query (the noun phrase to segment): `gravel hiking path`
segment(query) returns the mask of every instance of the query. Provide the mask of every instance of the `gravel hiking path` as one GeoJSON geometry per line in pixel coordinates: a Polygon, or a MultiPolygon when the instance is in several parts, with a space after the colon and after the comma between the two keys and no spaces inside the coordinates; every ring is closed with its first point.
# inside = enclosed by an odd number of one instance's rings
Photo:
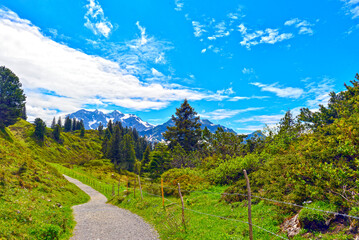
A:
{"type": "Polygon", "coordinates": [[[67,180],[76,185],[87,194],[91,197],[90,201],[84,204],[78,205],[73,207],[75,220],[77,223],[74,230],[74,234],[71,240],[117,240],[121,239],[132,240],[152,240],[159,239],[156,231],[140,217],[127,210],[119,208],[110,204],[106,204],[107,198],[103,195],[89,186],[84,184],[76,179],[63,175],[67,180]]]}

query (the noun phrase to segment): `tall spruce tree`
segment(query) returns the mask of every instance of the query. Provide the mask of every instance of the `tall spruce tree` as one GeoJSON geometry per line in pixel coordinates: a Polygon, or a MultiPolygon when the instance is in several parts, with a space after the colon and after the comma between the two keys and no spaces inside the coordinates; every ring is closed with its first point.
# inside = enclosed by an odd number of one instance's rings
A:
{"type": "Polygon", "coordinates": [[[20,82],[18,77],[9,69],[3,66],[0,66],[0,129],[13,124],[17,121],[17,118],[22,116],[22,111],[25,106],[25,102],[26,98],[22,89],[21,90],[22,85],[20,82]]]}
{"type": "Polygon", "coordinates": [[[60,116],[57,123],[61,128],[63,127],[62,122],[61,116],[60,116]]]}
{"type": "Polygon", "coordinates": [[[21,116],[21,117],[23,120],[27,120],[27,119],[26,104],[25,106],[25,103],[22,109],[21,116]]]}
{"type": "Polygon", "coordinates": [[[192,151],[198,149],[198,142],[201,137],[201,132],[199,118],[193,108],[188,103],[186,98],[179,108],[176,109],[176,116],[172,115],[172,120],[176,125],[172,127],[167,127],[167,131],[163,135],[164,139],[169,142],[170,149],[173,149],[178,143],[184,150],[188,151],[192,151]]]}
{"type": "Polygon", "coordinates": [[[151,149],[150,151],[150,146],[148,145],[143,154],[142,162],[142,166],[146,166],[150,161],[150,155],[151,149]]]}
{"type": "Polygon", "coordinates": [[[134,147],[134,142],[131,133],[126,133],[128,134],[124,135],[122,144],[122,157],[120,165],[121,168],[130,171],[134,171],[134,168],[136,160],[136,155],[134,147]]]}
{"type": "Polygon", "coordinates": [[[109,158],[109,146],[111,138],[111,134],[108,128],[105,131],[104,137],[102,143],[102,152],[104,155],[104,157],[109,158]]]}
{"type": "Polygon", "coordinates": [[[35,126],[35,128],[34,135],[37,140],[41,143],[43,143],[45,138],[46,125],[44,121],[42,119],[38,118],[36,118],[34,122],[35,126]]]}
{"type": "Polygon", "coordinates": [[[51,126],[51,129],[55,129],[56,124],[56,120],[54,116],[51,126]]]}
{"type": "Polygon", "coordinates": [[[65,119],[64,127],[64,131],[66,132],[70,132],[72,129],[72,121],[68,115],[65,119]]]}
{"type": "Polygon", "coordinates": [[[61,141],[60,136],[61,132],[61,128],[60,125],[56,124],[53,129],[53,134],[52,132],[53,138],[54,140],[58,142],[59,142],[61,141]]]}
{"type": "Polygon", "coordinates": [[[107,154],[108,156],[115,165],[118,165],[121,161],[121,149],[120,145],[122,140],[121,132],[119,126],[116,125],[114,129],[114,132],[109,142],[108,150],[107,154]]]}

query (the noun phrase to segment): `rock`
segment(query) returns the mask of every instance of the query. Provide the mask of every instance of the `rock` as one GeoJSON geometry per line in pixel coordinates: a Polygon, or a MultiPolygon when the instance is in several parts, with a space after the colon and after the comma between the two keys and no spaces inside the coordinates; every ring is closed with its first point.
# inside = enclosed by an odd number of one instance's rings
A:
{"type": "Polygon", "coordinates": [[[60,203],[56,203],[57,207],[62,208],[62,205],[60,203]]]}
{"type": "Polygon", "coordinates": [[[299,214],[296,214],[295,216],[291,218],[286,220],[282,223],[281,228],[284,232],[286,232],[288,237],[293,237],[298,234],[300,233],[301,228],[300,223],[298,219],[299,214]]]}

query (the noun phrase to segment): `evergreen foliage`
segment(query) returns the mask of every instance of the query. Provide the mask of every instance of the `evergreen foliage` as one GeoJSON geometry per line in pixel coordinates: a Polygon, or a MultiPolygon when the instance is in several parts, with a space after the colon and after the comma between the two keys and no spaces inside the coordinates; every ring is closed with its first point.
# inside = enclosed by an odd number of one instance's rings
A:
{"type": "Polygon", "coordinates": [[[37,140],[41,143],[43,143],[45,138],[46,125],[44,121],[42,119],[38,118],[36,118],[34,122],[35,126],[35,128],[34,135],[37,140]]]}
{"type": "Polygon", "coordinates": [[[61,117],[59,117],[57,124],[62,128],[63,127],[61,117]]]}
{"type": "Polygon", "coordinates": [[[23,112],[25,108],[25,102],[26,98],[22,89],[21,90],[22,85],[20,82],[18,77],[9,69],[3,66],[0,66],[0,129],[13,124],[17,121],[17,118],[21,117],[26,118],[26,113],[24,114],[23,112]]]}
{"type": "Polygon", "coordinates": [[[187,99],[181,104],[180,108],[177,108],[175,113],[176,117],[172,114],[172,119],[176,125],[173,127],[167,127],[167,131],[163,135],[164,139],[169,142],[170,149],[172,149],[178,144],[186,151],[193,151],[199,148],[198,143],[201,137],[202,132],[200,128],[201,124],[199,122],[199,118],[193,108],[188,103],[187,99]]]}
{"type": "Polygon", "coordinates": [[[22,109],[21,115],[21,119],[26,120],[27,120],[27,119],[26,104],[25,106],[25,103],[22,109]]]}
{"type": "MultiPolygon", "coordinates": [[[[51,129],[55,129],[56,123],[56,118],[54,117],[51,125],[51,129]]],[[[61,127],[61,126],[60,125],[60,127],[61,127]]]]}
{"type": "Polygon", "coordinates": [[[64,131],[66,132],[70,132],[72,129],[72,121],[68,115],[65,119],[64,126],[64,131]]]}
{"type": "Polygon", "coordinates": [[[53,134],[53,139],[58,142],[61,142],[60,136],[61,132],[61,128],[60,125],[56,124],[53,129],[52,136],[53,134]]]}

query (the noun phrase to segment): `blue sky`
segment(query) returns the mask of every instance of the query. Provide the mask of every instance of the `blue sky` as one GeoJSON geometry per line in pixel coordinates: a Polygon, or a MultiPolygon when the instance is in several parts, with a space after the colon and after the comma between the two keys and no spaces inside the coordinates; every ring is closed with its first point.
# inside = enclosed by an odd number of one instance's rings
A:
{"type": "Polygon", "coordinates": [[[302,106],[316,110],[319,104],[326,104],[329,92],[344,90],[343,84],[353,79],[359,68],[359,0],[287,1],[223,1],[175,0],[171,1],[145,0],[120,1],[108,0],[50,1],[36,0],[3,0],[0,4],[0,64],[10,68],[19,76],[27,96],[27,108],[30,119],[41,117],[49,122],[54,116],[66,114],[82,108],[90,109],[117,110],[126,113],[133,113],[153,124],[160,124],[167,120],[184,99],[188,98],[190,103],[202,117],[232,128],[239,133],[247,133],[263,128],[265,124],[273,125],[284,115],[285,110],[292,109],[296,114],[302,106]]]}

